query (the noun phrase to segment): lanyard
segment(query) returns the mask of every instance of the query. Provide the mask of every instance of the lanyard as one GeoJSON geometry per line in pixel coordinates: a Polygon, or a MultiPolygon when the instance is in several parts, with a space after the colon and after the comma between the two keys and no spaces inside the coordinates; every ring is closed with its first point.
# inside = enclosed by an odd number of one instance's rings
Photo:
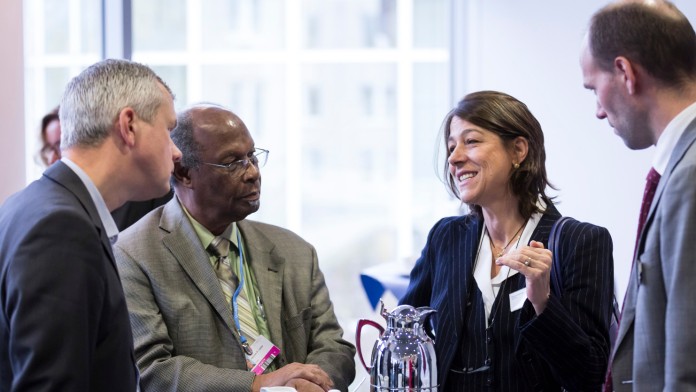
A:
{"type": "Polygon", "coordinates": [[[252,353],[251,347],[249,345],[246,338],[243,334],[241,328],[239,319],[237,299],[243,287],[245,279],[244,268],[244,257],[243,248],[240,235],[237,229],[237,237],[239,252],[239,274],[240,282],[231,300],[232,304],[233,312],[233,317],[240,339],[242,346],[244,350],[247,355],[251,355],[252,353]]]}

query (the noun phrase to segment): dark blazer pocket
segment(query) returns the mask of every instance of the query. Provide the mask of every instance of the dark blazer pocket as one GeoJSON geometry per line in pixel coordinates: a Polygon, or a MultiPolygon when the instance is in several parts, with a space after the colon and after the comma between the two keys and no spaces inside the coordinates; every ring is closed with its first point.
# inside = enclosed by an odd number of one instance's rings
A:
{"type": "Polygon", "coordinates": [[[285,355],[289,362],[303,362],[306,358],[311,329],[311,308],[309,307],[302,310],[296,315],[288,318],[284,320],[284,327],[283,332],[286,349],[285,355]]]}

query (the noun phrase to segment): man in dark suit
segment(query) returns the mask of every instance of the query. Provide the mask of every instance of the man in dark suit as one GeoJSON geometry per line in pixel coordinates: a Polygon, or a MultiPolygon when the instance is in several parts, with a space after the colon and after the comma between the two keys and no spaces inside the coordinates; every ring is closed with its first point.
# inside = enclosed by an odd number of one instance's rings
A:
{"type": "Polygon", "coordinates": [[[109,212],[130,199],[143,200],[164,195],[169,189],[168,179],[181,152],[172,144],[169,133],[176,123],[172,92],[152,70],[142,65],[123,60],[105,60],[89,67],[68,84],[60,106],[62,159],[50,167],[41,178],[10,198],[0,209],[0,343],[0,391],[136,391],[138,386],[138,372],[134,361],[132,337],[125,300],[111,248],[118,232],[109,212]]]}
{"type": "Polygon", "coordinates": [[[593,16],[582,50],[581,65],[585,87],[593,91],[597,98],[597,117],[608,121],[630,149],[643,149],[656,145],[652,169],[649,174],[640,218],[635,254],[607,385],[617,391],[696,391],[696,362],[692,359],[696,346],[696,304],[693,287],[696,276],[696,115],[696,33],[686,17],[671,2],[658,1],[626,1],[608,5],[593,16]]]}
{"type": "Polygon", "coordinates": [[[245,219],[260,208],[261,169],[269,152],[257,147],[242,120],[230,111],[214,105],[197,105],[180,113],[172,138],[183,153],[182,161],[176,164],[173,181],[176,196],[170,202],[147,215],[124,232],[115,247],[115,254],[126,294],[135,340],[135,352],[142,375],[143,391],[258,391],[261,387],[287,385],[302,391],[322,392],[334,388],[346,391],[355,374],[354,347],[343,339],[314,248],[294,233],[278,227],[245,219]],[[226,244],[224,251],[217,250],[219,243],[226,244]]]}

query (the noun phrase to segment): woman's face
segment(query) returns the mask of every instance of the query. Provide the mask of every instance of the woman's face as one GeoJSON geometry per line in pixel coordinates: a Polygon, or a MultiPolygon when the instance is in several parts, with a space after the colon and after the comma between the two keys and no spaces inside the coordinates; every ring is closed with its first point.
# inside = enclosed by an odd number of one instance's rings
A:
{"type": "Polygon", "coordinates": [[[485,208],[501,201],[509,200],[510,196],[509,179],[514,164],[518,163],[515,150],[511,145],[507,146],[497,134],[472,124],[456,116],[451,120],[449,137],[447,141],[449,170],[459,191],[461,201],[468,204],[475,204],[485,208]]]}
{"type": "Polygon", "coordinates": [[[60,144],[61,136],[61,128],[59,120],[56,119],[47,124],[45,131],[45,144],[42,150],[42,155],[47,165],[51,165],[61,158],[60,144]]]}

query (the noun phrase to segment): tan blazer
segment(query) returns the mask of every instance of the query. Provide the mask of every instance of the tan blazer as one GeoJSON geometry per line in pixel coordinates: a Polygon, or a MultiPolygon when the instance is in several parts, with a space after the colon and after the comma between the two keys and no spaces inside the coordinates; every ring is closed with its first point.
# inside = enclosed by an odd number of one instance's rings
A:
{"type": "MultiPolygon", "coordinates": [[[[142,391],[213,391],[250,390],[253,374],[248,371],[231,312],[205,250],[176,198],[153,211],[120,235],[114,250],[126,296],[134,336],[136,357],[141,374],[142,391]]],[[[293,362],[317,364],[331,376],[337,388],[345,391],[355,376],[354,346],[342,339],[343,332],[337,321],[315,250],[311,245],[292,232],[272,225],[243,220],[238,225],[246,246],[248,261],[254,273],[265,309],[272,341],[282,350],[276,363],[280,366],[293,362]]]]}

